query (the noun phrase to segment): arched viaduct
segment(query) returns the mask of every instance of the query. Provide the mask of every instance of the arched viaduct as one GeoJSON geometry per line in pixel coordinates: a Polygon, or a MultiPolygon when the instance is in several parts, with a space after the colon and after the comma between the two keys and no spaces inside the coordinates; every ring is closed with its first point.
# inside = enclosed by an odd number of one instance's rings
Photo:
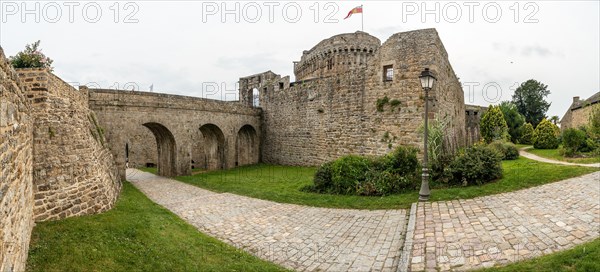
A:
{"type": "Polygon", "coordinates": [[[224,169],[260,162],[260,109],[253,108],[237,102],[229,102],[182,96],[144,92],[97,89],[89,89],[89,106],[97,115],[99,126],[106,137],[108,145],[115,157],[119,168],[123,171],[128,163],[130,167],[141,167],[149,165],[156,165],[160,175],[166,176],[189,175],[193,169],[205,169],[209,170],[224,169]]]}

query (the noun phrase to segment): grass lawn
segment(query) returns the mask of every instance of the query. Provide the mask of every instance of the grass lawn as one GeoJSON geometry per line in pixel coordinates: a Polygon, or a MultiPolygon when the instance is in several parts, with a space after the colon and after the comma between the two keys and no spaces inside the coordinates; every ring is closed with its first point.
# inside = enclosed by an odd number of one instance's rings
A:
{"type": "MultiPolygon", "coordinates": [[[[198,175],[178,177],[175,179],[203,188],[218,192],[226,192],[279,202],[321,207],[369,209],[388,209],[409,208],[411,204],[418,200],[418,191],[381,197],[368,196],[334,195],[321,194],[299,191],[302,187],[311,183],[316,168],[306,167],[280,166],[259,164],[258,165],[242,167],[229,170],[204,173],[198,175]]],[[[589,167],[565,166],[543,163],[523,158],[516,160],[503,162],[504,177],[498,181],[479,186],[442,188],[432,189],[431,196],[431,201],[463,199],[517,190],[574,177],[593,172],[599,170],[589,167]]]]}
{"type": "Polygon", "coordinates": [[[526,147],[532,147],[532,145],[524,144],[515,144],[515,146],[519,149],[526,147]]]}
{"type": "Polygon", "coordinates": [[[103,214],[70,218],[63,220],[37,223],[33,231],[27,266],[27,271],[285,271],[285,269],[255,257],[201,233],[169,211],[152,202],[128,182],[124,182],[122,193],[115,208],[103,214]]]}
{"type": "Polygon", "coordinates": [[[155,167],[141,167],[143,168],[139,168],[139,170],[151,173],[157,175],[158,171],[159,170],[155,167]]]}
{"type": "Polygon", "coordinates": [[[559,149],[538,149],[530,148],[525,151],[536,155],[542,157],[550,159],[568,162],[575,163],[589,164],[594,163],[599,163],[600,161],[600,157],[573,158],[564,157],[559,154],[559,149]]]}
{"type": "Polygon", "coordinates": [[[478,271],[483,272],[536,271],[600,271],[600,239],[593,240],[594,241],[580,245],[568,250],[540,257],[511,264],[501,267],[495,267],[478,271]]]}

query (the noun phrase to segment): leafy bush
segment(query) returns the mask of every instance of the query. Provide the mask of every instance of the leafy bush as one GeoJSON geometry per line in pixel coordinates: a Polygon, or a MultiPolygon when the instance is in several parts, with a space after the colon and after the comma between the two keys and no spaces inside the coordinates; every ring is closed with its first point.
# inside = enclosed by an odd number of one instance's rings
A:
{"type": "Polygon", "coordinates": [[[511,143],[507,142],[497,141],[495,141],[488,145],[488,147],[495,151],[501,156],[502,160],[515,160],[519,158],[519,152],[515,145],[511,143]]]}
{"type": "Polygon", "coordinates": [[[559,131],[557,127],[549,121],[545,119],[543,119],[536,128],[534,132],[534,147],[537,149],[554,149],[558,148],[559,144],[559,140],[557,136],[558,131],[559,131]]]}
{"type": "Polygon", "coordinates": [[[366,174],[370,169],[372,162],[369,158],[353,155],[348,155],[334,161],[331,166],[332,172],[332,187],[330,192],[340,194],[355,194],[357,190],[366,180],[366,174]]]}
{"type": "Polygon", "coordinates": [[[450,165],[449,170],[452,175],[451,184],[461,184],[464,186],[475,184],[479,185],[498,179],[502,177],[502,171],[501,158],[497,152],[488,147],[484,146],[476,145],[460,151],[457,156],[450,165]]]}
{"type": "Polygon", "coordinates": [[[39,47],[41,41],[38,41],[26,46],[25,50],[20,52],[15,56],[10,57],[10,61],[11,65],[15,68],[47,68],[51,71],[53,70],[52,65],[53,60],[52,60],[44,55],[39,47]]]}
{"type": "Polygon", "coordinates": [[[302,189],[322,193],[346,194],[369,195],[384,195],[415,189],[418,184],[419,162],[416,155],[418,150],[414,148],[399,147],[387,155],[373,159],[361,156],[351,155],[342,157],[332,162],[325,163],[318,168],[315,174],[314,180],[314,184],[302,189]]]}
{"type": "Polygon", "coordinates": [[[513,144],[511,143],[507,143],[505,146],[504,160],[515,160],[519,158],[520,157],[518,148],[513,144]]]}
{"type": "Polygon", "coordinates": [[[600,153],[600,143],[595,141],[591,138],[587,138],[585,144],[585,148],[582,148],[582,152],[591,152],[600,153]]]}
{"type": "Polygon", "coordinates": [[[480,122],[480,128],[481,134],[486,143],[489,143],[495,140],[507,140],[511,137],[508,133],[508,127],[505,120],[502,112],[499,107],[491,105],[488,109],[484,114],[480,122]]]}
{"type": "Polygon", "coordinates": [[[382,157],[385,162],[386,170],[388,170],[403,176],[412,176],[417,175],[420,165],[416,155],[418,151],[416,148],[408,147],[404,147],[400,146],[388,155],[382,157]]]}
{"type": "Polygon", "coordinates": [[[413,175],[404,176],[399,174],[400,173],[390,170],[382,170],[384,171],[371,170],[367,175],[367,186],[363,186],[357,193],[361,195],[388,195],[393,193],[397,193],[410,190],[415,190],[419,183],[417,178],[413,175]]]}
{"type": "Polygon", "coordinates": [[[524,144],[533,144],[534,136],[534,130],[533,126],[529,123],[524,123],[522,127],[521,128],[521,136],[519,140],[519,143],[524,144]]]}
{"type": "Polygon", "coordinates": [[[453,177],[449,169],[450,165],[455,158],[455,154],[449,153],[444,153],[438,156],[437,160],[431,163],[431,179],[433,183],[437,183],[446,184],[450,183],[453,177]]]}
{"type": "Polygon", "coordinates": [[[323,164],[319,167],[315,173],[314,178],[314,183],[313,190],[316,192],[324,193],[328,191],[332,186],[333,185],[332,180],[332,162],[328,162],[324,164],[323,164]]]}
{"type": "Polygon", "coordinates": [[[587,136],[585,131],[578,129],[572,128],[568,128],[563,131],[562,135],[562,139],[563,147],[565,150],[565,155],[571,156],[579,152],[587,147],[586,144],[587,136]]]}

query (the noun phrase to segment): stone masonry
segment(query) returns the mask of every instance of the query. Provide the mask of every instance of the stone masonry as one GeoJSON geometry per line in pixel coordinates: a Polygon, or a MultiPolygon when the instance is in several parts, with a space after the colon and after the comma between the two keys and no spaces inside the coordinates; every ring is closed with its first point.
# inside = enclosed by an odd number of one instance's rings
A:
{"type": "Polygon", "coordinates": [[[427,67],[433,71],[438,80],[431,94],[429,119],[447,120],[446,144],[452,149],[465,144],[465,108],[462,88],[448,60],[447,54],[434,28],[394,34],[382,46],[377,38],[363,32],[337,35],[321,42],[310,50],[304,52],[301,61],[294,64],[297,82],[290,82],[289,77],[282,77],[270,71],[246,77],[240,79],[240,102],[252,106],[254,93],[259,92],[259,104],[263,111],[262,161],[276,164],[315,165],[349,154],[370,155],[383,155],[398,145],[422,146],[422,133],[418,132],[423,122],[424,105],[423,92],[418,78],[422,70],[427,67]]]}
{"type": "Polygon", "coordinates": [[[294,64],[295,83],[270,71],[240,79],[240,101],[229,102],[163,94],[82,88],[78,91],[46,69],[11,69],[2,53],[0,57],[1,66],[0,137],[0,159],[2,163],[0,186],[0,213],[3,217],[0,226],[0,270],[23,270],[32,221],[52,220],[78,215],[97,213],[111,208],[118,196],[127,165],[135,167],[157,165],[159,174],[169,176],[190,174],[193,168],[212,170],[262,162],[291,165],[316,165],[348,154],[383,155],[399,145],[422,147],[422,134],[419,129],[424,121],[424,95],[418,77],[424,68],[432,70],[438,80],[430,95],[430,113],[427,119],[447,121],[445,142],[450,149],[470,143],[465,138],[465,108],[462,88],[449,62],[447,52],[434,28],[393,34],[385,43],[364,32],[337,35],[325,40],[303,53],[300,60],[294,64]],[[256,97],[261,108],[252,107],[256,97]]]}
{"type": "Polygon", "coordinates": [[[118,169],[126,170],[124,163],[128,160],[130,168],[157,164],[159,173],[164,176],[190,175],[192,168],[213,170],[230,168],[259,162],[260,124],[260,110],[237,103],[183,96],[152,93],[111,90],[89,89],[89,107],[97,113],[99,125],[106,130],[107,143],[118,162],[118,169]]]}
{"type": "Polygon", "coordinates": [[[27,88],[27,97],[31,103],[31,115],[34,121],[33,140],[33,178],[35,205],[34,212],[36,221],[59,219],[71,216],[96,213],[110,209],[116,200],[121,186],[114,164],[114,159],[106,147],[102,129],[98,124],[94,113],[88,109],[88,92],[78,91],[45,69],[18,69],[19,77],[27,88]]]}
{"type": "Polygon", "coordinates": [[[471,105],[466,105],[465,127],[466,139],[466,145],[473,145],[481,140],[480,127],[480,121],[487,108],[481,106],[471,105]]]}
{"type": "Polygon", "coordinates": [[[580,97],[573,97],[573,101],[569,108],[562,118],[560,122],[561,126],[561,130],[569,128],[578,128],[585,125],[589,124],[589,119],[593,110],[600,108],[600,92],[597,93],[588,98],[584,100],[580,100],[580,97]]]}
{"type": "Polygon", "coordinates": [[[0,271],[24,271],[31,231],[33,227],[33,206],[32,167],[33,160],[32,151],[33,142],[32,123],[29,106],[20,81],[17,75],[5,58],[2,48],[0,48],[0,189],[0,271]]]}

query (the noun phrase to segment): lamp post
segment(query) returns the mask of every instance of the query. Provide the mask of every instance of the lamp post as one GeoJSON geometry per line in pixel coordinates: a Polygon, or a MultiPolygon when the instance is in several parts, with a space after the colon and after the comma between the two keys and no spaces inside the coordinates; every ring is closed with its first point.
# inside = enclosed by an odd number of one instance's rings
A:
{"type": "Polygon", "coordinates": [[[428,68],[425,68],[421,73],[419,77],[421,85],[424,90],[425,94],[425,104],[424,127],[424,152],[422,172],[422,180],[420,189],[419,194],[419,201],[428,201],[430,196],[429,181],[428,156],[428,126],[429,96],[429,92],[432,88],[436,80],[436,79],[428,68]]]}

